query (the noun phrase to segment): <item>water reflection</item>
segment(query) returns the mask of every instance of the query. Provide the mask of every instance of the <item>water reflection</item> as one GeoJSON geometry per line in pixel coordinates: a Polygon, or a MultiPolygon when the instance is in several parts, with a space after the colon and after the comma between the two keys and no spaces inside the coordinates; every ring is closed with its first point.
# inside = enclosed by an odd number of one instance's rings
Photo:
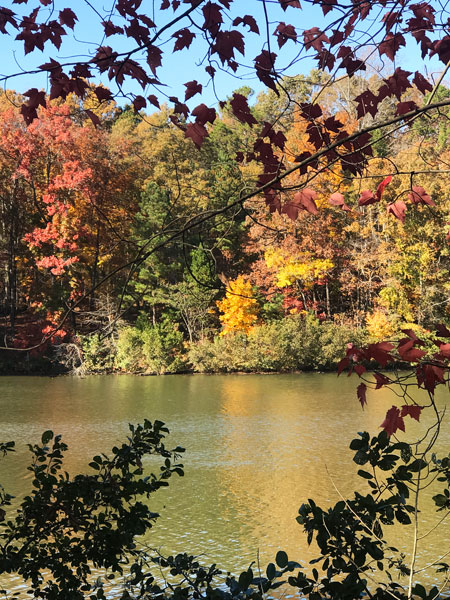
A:
{"type": "MultiPolygon", "coordinates": [[[[301,528],[295,522],[298,506],[310,496],[324,506],[339,501],[339,492],[345,496],[362,485],[347,446],[357,430],[377,431],[386,411],[396,400],[383,390],[368,395],[368,408],[362,412],[355,396],[356,380],[328,375],[287,375],[135,377],[121,376],[46,379],[42,378],[0,378],[0,405],[3,439],[15,439],[20,452],[0,463],[1,480],[7,489],[20,496],[28,491],[30,482],[22,476],[28,459],[25,444],[31,440],[38,441],[43,430],[50,429],[63,435],[70,448],[66,468],[72,473],[85,470],[91,456],[109,449],[126,435],[127,423],[159,418],[170,426],[172,444],[186,446],[186,478],[174,480],[169,488],[158,493],[151,507],[162,515],[146,541],[166,553],[185,551],[204,555],[204,559],[236,572],[255,560],[258,552],[262,564],[272,559],[277,549],[284,548],[290,556],[304,563],[315,555],[315,549],[307,547],[301,528]]],[[[442,548],[448,548],[448,529],[441,525],[427,538],[428,549],[420,552],[421,565],[430,562],[442,548]]],[[[432,492],[423,500],[424,532],[438,521],[428,513],[432,492]]],[[[410,551],[410,542],[396,531],[392,534],[397,544],[410,551]]],[[[448,450],[448,429],[440,441],[441,451],[448,450]]],[[[407,434],[413,438],[416,425],[412,421],[407,434]]]]}

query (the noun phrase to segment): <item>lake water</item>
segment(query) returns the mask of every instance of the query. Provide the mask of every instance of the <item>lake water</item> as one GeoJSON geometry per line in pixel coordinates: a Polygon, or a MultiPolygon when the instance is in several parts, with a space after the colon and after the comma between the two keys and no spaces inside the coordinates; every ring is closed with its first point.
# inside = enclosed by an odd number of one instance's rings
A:
{"type": "MultiPolygon", "coordinates": [[[[62,434],[69,447],[66,468],[72,474],[85,471],[92,456],[107,451],[127,435],[127,423],[143,422],[143,418],[164,420],[171,432],[169,446],[184,445],[185,478],[172,478],[169,488],[159,491],[151,507],[162,516],[148,535],[147,543],[167,554],[183,551],[202,555],[205,564],[216,562],[221,568],[238,573],[258,558],[262,565],[273,559],[277,549],[287,550],[289,558],[304,563],[317,555],[314,549],[308,547],[302,529],[295,521],[299,505],[310,497],[323,506],[332,505],[355,489],[364,489],[364,482],[358,477],[348,445],[358,431],[378,432],[386,411],[396,400],[389,392],[382,390],[368,394],[368,407],[363,412],[356,398],[357,379],[327,374],[298,374],[294,375],[182,375],[161,377],[107,376],[47,378],[0,377],[0,413],[2,440],[16,440],[17,453],[0,462],[0,480],[7,490],[20,497],[30,489],[30,479],[25,475],[28,456],[25,443],[39,441],[43,431],[49,429],[62,434]]],[[[450,548],[450,526],[445,522],[427,537],[419,551],[419,567],[424,566],[450,548]]],[[[439,516],[429,514],[432,493],[428,493],[421,506],[424,515],[423,532],[433,527],[439,516]]],[[[404,527],[392,533],[397,546],[410,553],[412,541],[404,527]]],[[[448,452],[450,439],[448,421],[440,438],[438,451],[448,452]]],[[[418,426],[411,419],[405,439],[413,440],[418,426]]],[[[10,580],[9,591],[16,589],[18,581],[10,580]]],[[[445,395],[438,399],[443,407],[445,395]]]]}

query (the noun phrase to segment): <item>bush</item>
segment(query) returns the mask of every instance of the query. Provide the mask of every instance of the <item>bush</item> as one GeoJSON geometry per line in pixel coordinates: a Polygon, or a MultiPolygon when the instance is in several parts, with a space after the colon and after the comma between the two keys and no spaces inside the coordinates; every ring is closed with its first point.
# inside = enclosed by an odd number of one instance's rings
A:
{"type": "Polygon", "coordinates": [[[365,331],[331,323],[321,323],[313,316],[292,315],[281,320],[255,327],[248,335],[239,334],[217,337],[212,341],[204,340],[189,347],[188,358],[195,371],[203,372],[264,371],[286,372],[304,370],[334,370],[345,353],[346,345],[350,342],[360,345],[365,343],[367,335],[365,331]]]}
{"type": "Polygon", "coordinates": [[[116,367],[121,371],[134,372],[146,372],[160,374],[168,372],[178,372],[186,368],[183,353],[183,334],[178,329],[177,325],[166,319],[154,326],[147,323],[140,323],[135,327],[124,327],[119,332],[115,362],[116,367]]]}
{"type": "Polygon", "coordinates": [[[81,342],[83,362],[82,367],[84,371],[95,373],[108,373],[113,370],[115,357],[117,350],[115,342],[112,337],[103,338],[102,339],[98,333],[83,337],[81,342]]]}

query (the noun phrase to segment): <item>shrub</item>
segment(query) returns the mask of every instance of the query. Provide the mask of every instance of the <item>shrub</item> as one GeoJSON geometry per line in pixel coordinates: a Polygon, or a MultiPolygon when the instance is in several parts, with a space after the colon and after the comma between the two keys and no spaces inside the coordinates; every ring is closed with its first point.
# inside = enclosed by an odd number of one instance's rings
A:
{"type": "Polygon", "coordinates": [[[255,327],[248,335],[242,334],[229,335],[222,338],[217,337],[212,341],[205,340],[189,347],[188,358],[195,371],[204,372],[261,371],[270,371],[285,372],[301,370],[334,370],[345,353],[346,345],[350,342],[360,345],[365,342],[367,336],[366,331],[332,323],[322,323],[311,315],[302,316],[297,314],[289,316],[281,320],[255,327]]]}

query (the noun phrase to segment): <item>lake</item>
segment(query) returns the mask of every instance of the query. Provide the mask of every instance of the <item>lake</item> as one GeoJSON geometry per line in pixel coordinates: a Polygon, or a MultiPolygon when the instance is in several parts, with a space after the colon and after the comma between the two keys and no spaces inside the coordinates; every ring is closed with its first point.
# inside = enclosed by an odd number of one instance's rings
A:
{"type": "MultiPolygon", "coordinates": [[[[86,470],[90,458],[100,452],[106,452],[126,436],[128,423],[142,422],[144,418],[164,420],[171,432],[168,446],[184,445],[185,478],[174,476],[168,488],[159,491],[151,507],[162,516],[148,535],[147,543],[167,554],[183,551],[201,555],[206,564],[216,562],[220,568],[238,573],[258,558],[262,565],[273,559],[277,549],[285,549],[291,559],[304,563],[317,555],[315,550],[308,547],[302,529],[295,520],[299,506],[310,497],[323,506],[332,505],[355,489],[365,490],[365,484],[356,474],[357,468],[347,447],[358,431],[377,432],[387,410],[398,401],[387,391],[368,392],[368,406],[363,412],[356,398],[357,379],[333,374],[297,374],[293,375],[183,375],[161,377],[105,376],[47,378],[27,377],[0,377],[0,413],[3,441],[15,439],[18,452],[0,462],[0,480],[6,489],[20,498],[31,488],[25,467],[28,459],[27,442],[39,442],[43,430],[50,429],[61,434],[69,447],[66,468],[72,474],[86,470]]],[[[419,567],[424,566],[449,547],[449,526],[444,523],[429,535],[419,553],[419,567]]],[[[392,534],[398,547],[410,552],[412,540],[398,527],[392,534]]],[[[438,445],[441,453],[448,452],[450,439],[448,421],[438,445]]],[[[432,528],[441,513],[437,515],[426,514],[422,532],[432,528]]],[[[409,419],[405,440],[412,441],[419,425],[409,419]]],[[[432,494],[429,489],[421,507],[425,514],[432,494]]],[[[17,588],[17,579],[8,583],[10,592],[17,588]]],[[[442,407],[446,399],[444,393],[438,400],[442,407]]]]}

